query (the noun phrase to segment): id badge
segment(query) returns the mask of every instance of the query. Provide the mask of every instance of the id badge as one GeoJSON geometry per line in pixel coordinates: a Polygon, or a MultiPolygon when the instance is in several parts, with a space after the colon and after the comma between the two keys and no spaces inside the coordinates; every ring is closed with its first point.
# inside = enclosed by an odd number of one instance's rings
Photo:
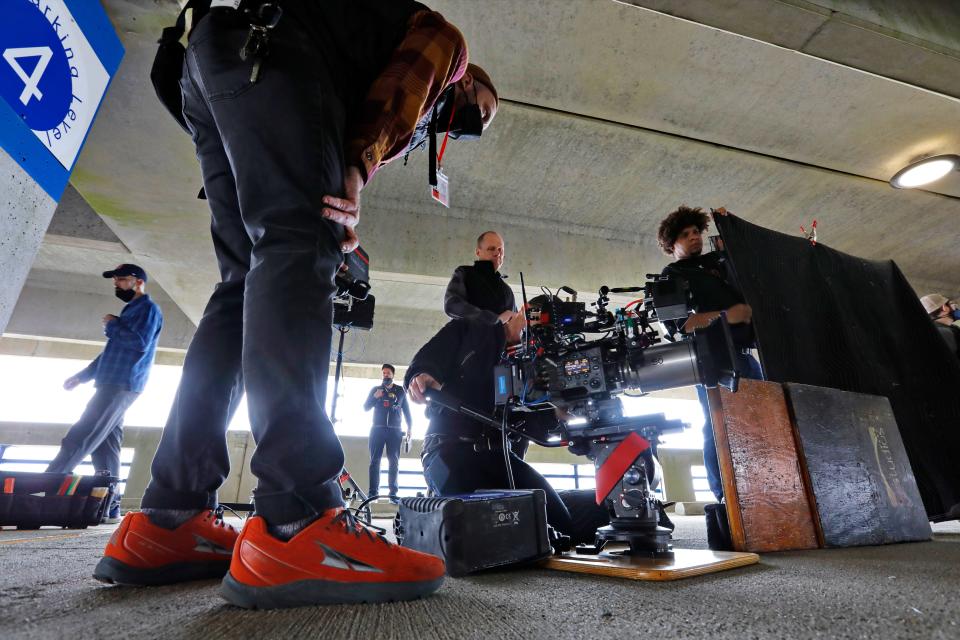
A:
{"type": "Polygon", "coordinates": [[[431,197],[445,207],[449,208],[449,180],[442,170],[443,169],[437,169],[437,187],[431,187],[431,197]]]}

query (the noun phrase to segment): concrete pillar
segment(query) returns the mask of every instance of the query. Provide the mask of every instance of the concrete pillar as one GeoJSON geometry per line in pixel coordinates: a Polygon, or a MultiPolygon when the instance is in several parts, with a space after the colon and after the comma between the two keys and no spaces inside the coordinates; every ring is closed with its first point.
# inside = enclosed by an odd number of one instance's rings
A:
{"type": "Polygon", "coordinates": [[[701,450],[668,449],[660,449],[659,454],[659,460],[663,469],[664,481],[664,492],[665,500],[686,503],[696,501],[691,472],[691,466],[703,464],[703,454],[701,450]]]}
{"type": "Polygon", "coordinates": [[[58,203],[36,183],[6,152],[0,150],[0,334],[4,331],[10,318],[46,230],[58,203]]]}

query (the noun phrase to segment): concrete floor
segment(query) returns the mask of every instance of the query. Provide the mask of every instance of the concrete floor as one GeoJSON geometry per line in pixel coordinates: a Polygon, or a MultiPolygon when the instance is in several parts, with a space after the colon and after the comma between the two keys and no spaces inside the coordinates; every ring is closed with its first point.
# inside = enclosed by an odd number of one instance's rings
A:
{"type": "MultiPolygon", "coordinates": [[[[864,548],[766,554],[756,566],[668,583],[635,582],[534,569],[494,572],[464,579],[448,579],[437,595],[422,601],[386,605],[334,606],[254,613],[230,607],[217,595],[218,581],[145,589],[106,587],[89,576],[113,527],[99,527],[83,531],[45,530],[29,532],[0,531],[0,636],[3,640],[69,638],[380,638],[454,639],[639,637],[654,638],[894,638],[955,639],[960,637],[960,523],[936,524],[933,542],[864,548]]],[[[676,547],[705,548],[705,532],[701,517],[677,517],[676,547]]]]}

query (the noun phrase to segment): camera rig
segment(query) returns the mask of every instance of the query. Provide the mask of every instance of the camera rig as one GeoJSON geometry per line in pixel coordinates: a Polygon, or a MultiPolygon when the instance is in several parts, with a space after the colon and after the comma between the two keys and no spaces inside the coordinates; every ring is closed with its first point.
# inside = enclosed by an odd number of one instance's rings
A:
{"type": "Polygon", "coordinates": [[[335,284],[337,290],[333,298],[333,325],[343,332],[352,328],[364,330],[372,330],[374,317],[375,297],[370,293],[369,274],[369,256],[361,247],[357,247],[354,251],[346,255],[340,270],[335,276],[335,284]]]}
{"type": "Polygon", "coordinates": [[[648,392],[701,384],[710,387],[722,386],[736,392],[739,377],[729,325],[724,313],[703,329],[674,342],[663,341],[651,323],[685,320],[691,312],[687,286],[684,280],[651,275],[643,287],[602,288],[589,309],[568,286],[560,289],[570,296],[564,300],[549,291],[528,301],[524,290],[525,331],[521,343],[508,349],[495,372],[496,416],[478,413],[441,391],[428,391],[430,400],[503,431],[504,437],[525,438],[547,448],[562,446],[593,461],[596,469],[596,503],[607,508],[611,524],[598,530],[594,552],[599,552],[609,542],[627,543],[629,555],[660,555],[672,553],[670,530],[658,525],[661,506],[654,492],[659,482],[659,467],[654,454],[660,434],[682,431],[687,425],[659,414],[634,417],[624,416],[620,394],[629,389],[648,392]],[[641,294],[638,299],[611,311],[610,294],[641,294]]]}
{"type": "Polygon", "coordinates": [[[358,246],[354,251],[346,254],[344,261],[334,279],[336,290],[333,297],[333,316],[332,323],[339,333],[334,380],[333,398],[329,416],[331,421],[335,422],[339,391],[339,384],[343,369],[344,346],[345,336],[351,329],[370,330],[373,326],[375,303],[375,297],[370,293],[371,287],[369,283],[369,256],[363,248],[358,246]]]}

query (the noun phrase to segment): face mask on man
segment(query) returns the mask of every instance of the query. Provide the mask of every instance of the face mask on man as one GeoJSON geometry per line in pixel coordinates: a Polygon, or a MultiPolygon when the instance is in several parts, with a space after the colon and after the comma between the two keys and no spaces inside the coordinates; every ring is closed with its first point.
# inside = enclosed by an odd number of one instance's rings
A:
{"type": "Polygon", "coordinates": [[[954,309],[950,312],[949,317],[950,317],[954,320],[960,320],[960,309],[954,309]]]}
{"type": "Polygon", "coordinates": [[[477,92],[476,87],[474,83],[474,101],[456,109],[451,120],[451,112],[454,108],[455,94],[455,85],[451,85],[446,91],[451,92],[446,98],[441,109],[437,115],[437,133],[447,132],[449,123],[449,137],[456,140],[472,140],[480,138],[483,132],[483,123],[481,110],[477,102],[477,92]]]}
{"type": "Polygon", "coordinates": [[[126,290],[116,287],[115,290],[115,296],[121,300],[126,303],[131,301],[135,296],[136,293],[134,289],[130,289],[126,290]]]}
{"type": "Polygon", "coordinates": [[[384,386],[388,386],[392,384],[393,380],[391,377],[384,377],[382,382],[384,386]]]}

